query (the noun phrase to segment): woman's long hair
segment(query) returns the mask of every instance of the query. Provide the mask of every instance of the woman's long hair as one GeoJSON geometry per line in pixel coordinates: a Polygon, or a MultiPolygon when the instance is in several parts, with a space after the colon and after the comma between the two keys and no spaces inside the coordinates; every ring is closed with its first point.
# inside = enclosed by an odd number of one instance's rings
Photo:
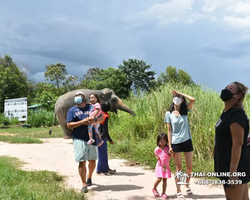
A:
{"type": "Polygon", "coordinates": [[[108,101],[105,101],[107,102],[103,102],[101,105],[101,108],[103,112],[108,112],[110,109],[110,105],[108,101]]]}
{"type": "MultiPolygon", "coordinates": [[[[188,111],[187,109],[187,105],[185,97],[182,96],[183,102],[181,104],[179,113],[181,114],[179,115],[187,115],[188,111]]],[[[170,114],[174,109],[174,105],[175,105],[173,102],[170,106],[169,110],[170,114]]],[[[181,96],[180,95],[177,95],[173,97],[177,97],[181,98],[181,96]]]]}
{"type": "Polygon", "coordinates": [[[245,108],[243,106],[243,102],[246,94],[248,90],[248,87],[247,87],[243,84],[239,82],[232,82],[237,85],[238,89],[237,87],[237,94],[241,94],[242,95],[238,100],[238,101],[235,106],[236,107],[243,108],[241,109],[245,108]]]}

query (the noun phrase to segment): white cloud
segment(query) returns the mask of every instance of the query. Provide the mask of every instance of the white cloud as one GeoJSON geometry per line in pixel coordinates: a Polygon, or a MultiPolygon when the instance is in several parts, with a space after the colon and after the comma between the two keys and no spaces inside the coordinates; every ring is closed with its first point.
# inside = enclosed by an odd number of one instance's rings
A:
{"type": "Polygon", "coordinates": [[[230,4],[227,8],[227,12],[224,17],[224,21],[233,27],[236,28],[244,29],[245,28],[250,28],[250,1],[248,0],[244,0],[246,1],[235,2],[230,4]]]}
{"type": "Polygon", "coordinates": [[[229,23],[232,26],[238,28],[250,28],[250,16],[244,17],[229,16],[225,16],[224,18],[225,22],[229,23]]]}
{"type": "Polygon", "coordinates": [[[219,6],[220,2],[219,0],[214,1],[212,0],[205,0],[204,4],[202,8],[203,11],[206,12],[214,12],[217,8],[219,6]]]}
{"type": "Polygon", "coordinates": [[[180,0],[174,0],[170,2],[160,3],[155,3],[150,7],[146,10],[131,14],[126,19],[133,22],[138,23],[138,21],[141,21],[141,23],[146,23],[150,21],[152,22],[152,21],[161,26],[167,25],[173,23],[182,22],[186,22],[187,17],[192,11],[192,6],[194,2],[194,0],[184,0],[186,1],[180,0]]]}
{"type": "Polygon", "coordinates": [[[205,12],[212,13],[213,11],[213,14],[217,14],[223,12],[224,12],[230,8],[235,6],[235,4],[240,0],[203,0],[202,7],[202,11],[205,12]]]}
{"type": "Polygon", "coordinates": [[[204,2],[202,6],[202,11],[206,13],[203,14],[209,17],[210,22],[216,22],[220,23],[223,22],[233,27],[234,28],[245,28],[249,27],[249,17],[248,17],[250,13],[250,4],[249,0],[243,0],[239,2],[238,0],[228,0],[224,1],[220,0],[204,0],[204,2]]]}
{"type": "Polygon", "coordinates": [[[243,15],[250,15],[250,1],[246,2],[237,2],[235,5],[231,6],[229,10],[233,11],[235,13],[243,15]]]}
{"type": "Polygon", "coordinates": [[[219,0],[204,0],[199,2],[192,0],[171,0],[173,1],[162,2],[156,1],[150,6],[146,9],[140,10],[142,11],[137,11],[127,16],[126,20],[130,22],[130,27],[137,26],[135,27],[150,25],[164,27],[171,24],[177,23],[181,23],[192,24],[200,20],[221,23],[222,26],[228,24],[236,28],[241,28],[248,27],[248,17],[250,13],[250,4],[249,0],[245,2],[236,0],[229,0],[225,1],[219,0]]]}

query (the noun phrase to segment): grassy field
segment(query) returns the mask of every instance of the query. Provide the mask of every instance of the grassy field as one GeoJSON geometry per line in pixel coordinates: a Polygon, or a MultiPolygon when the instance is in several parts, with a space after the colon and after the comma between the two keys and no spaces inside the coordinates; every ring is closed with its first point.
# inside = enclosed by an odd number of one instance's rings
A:
{"type": "Polygon", "coordinates": [[[41,141],[40,138],[54,138],[63,137],[63,133],[61,128],[57,127],[56,126],[53,130],[53,134],[51,135],[49,135],[49,128],[32,128],[14,127],[4,127],[0,128],[0,141],[2,141],[10,143],[42,143],[42,139],[41,141]]]}

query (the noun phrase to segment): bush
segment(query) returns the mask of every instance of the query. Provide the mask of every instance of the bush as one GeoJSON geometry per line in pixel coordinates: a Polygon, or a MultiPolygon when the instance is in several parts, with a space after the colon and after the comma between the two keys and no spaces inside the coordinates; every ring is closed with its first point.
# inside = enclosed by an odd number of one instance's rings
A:
{"type": "MultiPolygon", "coordinates": [[[[40,109],[36,111],[30,110],[28,110],[28,118],[27,123],[31,125],[31,127],[40,127],[42,126],[47,127],[52,126],[54,116],[54,112],[52,111],[48,111],[44,109],[40,109]]],[[[55,121],[55,125],[59,124],[58,123],[57,118],[55,121]]]]}
{"type": "MultiPolygon", "coordinates": [[[[7,125],[15,125],[23,123],[26,123],[31,125],[31,127],[40,127],[42,126],[47,127],[52,126],[54,115],[54,111],[48,111],[44,109],[40,109],[35,111],[33,110],[28,110],[28,120],[25,122],[21,122],[17,119],[19,118],[11,118],[5,117],[4,113],[0,114],[0,124],[7,125]]],[[[55,120],[55,124],[53,125],[57,125],[59,124],[56,118],[55,120]]]]}
{"type": "Polygon", "coordinates": [[[4,113],[1,113],[0,116],[0,124],[7,125],[15,125],[20,123],[18,119],[19,118],[13,117],[14,118],[9,118],[4,115],[4,113]]]}

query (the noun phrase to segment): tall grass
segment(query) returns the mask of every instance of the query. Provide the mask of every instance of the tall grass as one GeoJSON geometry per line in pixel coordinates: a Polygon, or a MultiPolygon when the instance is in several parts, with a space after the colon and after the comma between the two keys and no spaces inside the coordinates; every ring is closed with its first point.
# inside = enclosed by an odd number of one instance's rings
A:
{"type": "MultiPolygon", "coordinates": [[[[48,111],[44,109],[40,109],[36,111],[34,111],[30,110],[28,113],[28,118],[27,123],[31,125],[31,127],[39,127],[43,126],[48,127],[52,125],[54,116],[54,112],[52,111],[48,111]]],[[[58,122],[59,121],[55,120],[55,124],[58,124],[58,122]]]]}
{"type": "MultiPolygon", "coordinates": [[[[213,171],[213,159],[212,155],[213,151],[215,129],[214,127],[223,109],[223,102],[221,101],[218,93],[210,89],[199,86],[193,86],[169,84],[169,85],[160,88],[146,95],[137,96],[131,95],[131,97],[123,102],[127,105],[135,112],[136,116],[132,117],[124,112],[119,112],[118,115],[111,113],[109,130],[112,137],[116,144],[109,147],[112,153],[122,154],[122,155],[131,160],[138,161],[142,164],[145,164],[153,168],[155,165],[156,161],[153,155],[154,149],[156,146],[156,137],[161,132],[166,132],[166,127],[164,123],[165,114],[172,102],[172,96],[171,91],[174,89],[180,92],[188,94],[194,97],[196,101],[188,116],[194,149],[194,171],[213,171]]],[[[246,106],[246,110],[249,114],[249,106],[246,106]]],[[[245,104],[249,105],[249,101],[247,98],[245,104]]],[[[173,161],[171,161],[172,170],[173,168],[173,161]]]]}

